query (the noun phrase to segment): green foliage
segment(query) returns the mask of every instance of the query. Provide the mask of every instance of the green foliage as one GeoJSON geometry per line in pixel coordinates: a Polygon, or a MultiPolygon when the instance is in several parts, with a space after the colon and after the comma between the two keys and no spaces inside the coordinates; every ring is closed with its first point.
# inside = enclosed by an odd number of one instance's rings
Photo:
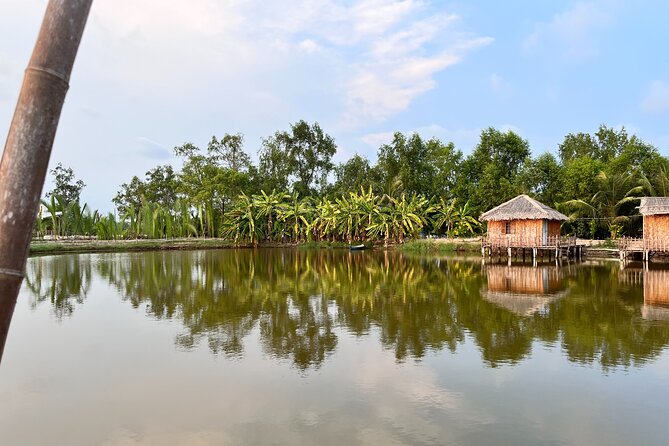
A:
{"type": "Polygon", "coordinates": [[[466,201],[470,200],[474,209],[482,212],[514,197],[518,191],[514,185],[515,178],[520,168],[530,155],[529,143],[511,131],[504,133],[493,128],[489,128],[481,132],[480,141],[474,151],[462,164],[461,175],[456,186],[456,196],[466,201]]]}
{"type": "Polygon", "coordinates": [[[59,165],[52,173],[67,196],[53,192],[43,201],[44,209],[35,226],[37,236],[52,234],[57,237],[77,235],[120,238],[225,237],[239,244],[278,243],[377,241],[396,244],[428,234],[469,236],[482,230],[476,216],[523,192],[574,217],[563,226],[565,232],[583,237],[615,237],[640,234],[642,221],[635,208],[639,196],[669,196],[669,161],[658,149],[625,131],[602,126],[594,133],[567,134],[558,148],[558,157],[548,152],[532,158],[528,142],[514,132],[488,128],[482,131],[475,149],[466,158],[453,144],[412,134],[394,133],[391,143],[380,145],[375,163],[358,154],[334,167],[332,159],[337,149],[334,140],[317,123],[297,122],[287,131],[279,131],[262,142],[256,166],[244,149],[244,137],[240,134],[224,134],[223,138],[212,137],[204,151],[190,142],[174,148],[174,153],[184,161],[179,171],[166,164],[147,171],[143,180],[136,176],[122,186],[113,201],[121,218],[112,226],[110,215],[102,218],[75,199],[84,182],[75,180],[73,172],[59,165]]]}
{"type": "Polygon", "coordinates": [[[369,163],[368,159],[356,154],[345,163],[341,163],[334,168],[335,179],[330,196],[342,196],[351,192],[355,192],[363,188],[369,188],[372,184],[372,169],[369,163]]]}
{"type": "Polygon", "coordinates": [[[85,187],[85,183],[80,179],[75,181],[75,175],[73,169],[63,167],[62,163],[58,163],[54,169],[50,170],[50,172],[53,177],[55,185],[54,189],[46,194],[47,198],[55,195],[61,198],[61,199],[66,205],[73,202],[79,202],[81,191],[85,187]]]}
{"type": "Polygon", "coordinates": [[[323,131],[318,122],[311,125],[302,119],[291,126],[290,132],[276,132],[274,136],[264,140],[260,156],[260,175],[265,178],[263,186],[270,186],[267,190],[284,190],[290,187],[302,195],[310,195],[324,191],[327,185],[327,177],[333,168],[332,158],[336,151],[336,145],[334,139],[323,131]]]}

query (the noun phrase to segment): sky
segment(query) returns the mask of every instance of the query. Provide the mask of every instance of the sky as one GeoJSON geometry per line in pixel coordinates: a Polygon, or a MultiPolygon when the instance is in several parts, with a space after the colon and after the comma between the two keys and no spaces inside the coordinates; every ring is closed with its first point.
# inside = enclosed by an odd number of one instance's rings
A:
{"type": "MultiPolygon", "coordinates": [[[[256,158],[263,139],[301,119],[318,123],[338,142],[337,163],[358,153],[375,161],[377,149],[398,131],[451,141],[467,155],[475,147],[481,130],[490,126],[514,131],[529,141],[533,153],[554,152],[567,133],[596,131],[601,123],[618,128],[623,126],[668,155],[669,142],[669,58],[667,54],[669,1],[547,1],[311,0],[95,0],[75,65],[52,154],[51,167],[61,162],[87,183],[81,199],[101,211],[113,210],[111,200],[122,184],[160,164],[181,165],[171,149],[188,141],[204,148],[213,135],[243,132],[246,151],[256,158]]],[[[0,134],[4,142],[25,70],[47,2],[43,0],[0,0],[0,134]]]]}

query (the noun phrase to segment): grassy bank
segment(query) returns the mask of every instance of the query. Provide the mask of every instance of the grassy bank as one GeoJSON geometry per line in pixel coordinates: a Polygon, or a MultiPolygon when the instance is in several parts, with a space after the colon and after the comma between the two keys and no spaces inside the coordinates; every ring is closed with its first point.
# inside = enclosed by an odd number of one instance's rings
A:
{"type": "Polygon", "coordinates": [[[214,249],[225,248],[231,248],[235,246],[229,241],[221,239],[203,239],[190,238],[186,239],[175,239],[165,240],[161,239],[143,240],[118,240],[114,241],[82,240],[44,241],[35,241],[30,244],[30,254],[35,255],[69,253],[112,252],[120,252],[166,250],[214,249]]]}
{"type": "MultiPolygon", "coordinates": [[[[151,239],[106,241],[98,240],[70,240],[48,241],[32,241],[30,248],[30,255],[37,255],[69,253],[120,252],[170,250],[216,249],[233,248],[246,248],[250,246],[239,246],[228,240],[215,238],[202,239],[198,238],[187,238],[183,239],[151,239]]],[[[390,245],[399,251],[404,252],[423,253],[476,252],[480,251],[480,242],[475,240],[447,239],[431,240],[412,240],[400,245],[390,245]]],[[[348,249],[351,244],[344,242],[315,242],[291,243],[261,243],[259,247],[272,248],[281,248],[296,247],[300,249],[348,249]]],[[[373,243],[369,242],[365,243],[367,249],[375,248],[373,243]]],[[[354,241],[353,245],[360,244],[354,241]]]]}
{"type": "Polygon", "coordinates": [[[444,253],[467,252],[480,252],[481,246],[480,241],[476,240],[464,239],[422,239],[420,240],[413,240],[397,246],[397,249],[403,252],[424,253],[444,253]]]}
{"type": "MultiPolygon", "coordinates": [[[[246,245],[236,245],[230,240],[214,238],[205,239],[195,238],[188,238],[184,239],[152,239],[103,241],[99,240],[71,240],[49,241],[32,241],[30,248],[30,255],[39,255],[67,253],[121,252],[168,250],[222,249],[229,248],[250,248],[246,245]]],[[[350,244],[343,242],[308,242],[296,244],[292,243],[261,243],[258,247],[271,248],[289,248],[296,247],[300,249],[348,249],[350,244]]],[[[368,249],[374,246],[370,243],[365,243],[368,249]]]]}

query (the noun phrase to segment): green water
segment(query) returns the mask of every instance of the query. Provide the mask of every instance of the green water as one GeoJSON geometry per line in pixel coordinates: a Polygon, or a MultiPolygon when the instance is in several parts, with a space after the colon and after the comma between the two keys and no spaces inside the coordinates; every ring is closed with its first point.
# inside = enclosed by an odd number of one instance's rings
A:
{"type": "Polygon", "coordinates": [[[372,252],[285,250],[273,249],[74,255],[30,258],[0,371],[0,433],[3,445],[193,445],[280,444],[347,445],[375,444],[643,445],[667,444],[669,392],[669,305],[669,273],[656,267],[649,271],[631,264],[622,270],[618,262],[525,265],[483,264],[478,257],[469,260],[372,252]]]}

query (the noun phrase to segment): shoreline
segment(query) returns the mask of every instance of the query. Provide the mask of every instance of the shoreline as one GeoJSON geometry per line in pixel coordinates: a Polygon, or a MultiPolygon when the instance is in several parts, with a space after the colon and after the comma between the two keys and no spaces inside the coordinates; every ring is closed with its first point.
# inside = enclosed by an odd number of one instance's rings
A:
{"type": "MultiPolygon", "coordinates": [[[[183,239],[174,239],[102,240],[71,239],[57,240],[36,240],[31,242],[29,256],[66,254],[72,253],[139,252],[175,250],[224,249],[253,249],[253,245],[237,244],[229,240],[217,238],[187,238],[183,239]]],[[[476,238],[462,239],[427,239],[409,240],[402,244],[365,243],[367,249],[395,250],[406,253],[479,253],[481,248],[480,239],[476,238]]],[[[259,243],[257,248],[331,249],[347,249],[350,245],[345,242],[304,242],[294,243],[259,243]]],[[[586,247],[585,256],[591,258],[611,258],[619,256],[617,249],[594,245],[586,247]]]]}

